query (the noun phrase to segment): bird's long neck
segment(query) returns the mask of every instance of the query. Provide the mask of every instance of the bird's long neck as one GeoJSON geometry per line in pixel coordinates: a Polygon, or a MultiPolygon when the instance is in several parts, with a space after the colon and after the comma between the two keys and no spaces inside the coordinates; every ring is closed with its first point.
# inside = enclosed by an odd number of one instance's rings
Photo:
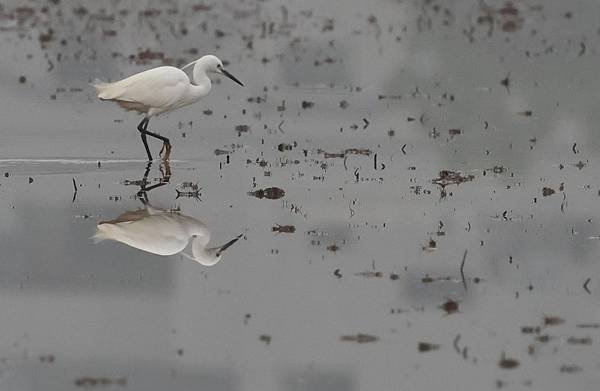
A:
{"type": "Polygon", "coordinates": [[[207,65],[200,59],[194,66],[192,75],[194,87],[196,87],[196,93],[203,93],[202,97],[203,96],[209,93],[211,88],[211,81],[207,74],[207,65]]]}

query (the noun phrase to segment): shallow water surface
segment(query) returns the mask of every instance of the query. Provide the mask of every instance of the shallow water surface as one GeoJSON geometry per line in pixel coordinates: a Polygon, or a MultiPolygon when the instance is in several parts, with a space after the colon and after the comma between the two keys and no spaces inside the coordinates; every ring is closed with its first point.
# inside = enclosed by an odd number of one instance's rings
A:
{"type": "MultiPolygon", "coordinates": [[[[598,6],[595,1],[559,2],[380,1],[280,2],[259,1],[191,2],[9,2],[0,8],[0,44],[9,55],[0,65],[0,250],[0,389],[269,390],[450,390],[483,389],[595,390],[600,379],[600,362],[596,346],[600,337],[599,227],[598,223],[600,148],[597,138],[598,6]],[[241,88],[225,78],[216,82],[210,95],[198,104],[152,120],[149,128],[171,137],[172,161],[148,164],[136,128],[139,117],[97,100],[89,84],[95,77],[111,81],[159,64],[182,65],[210,51],[220,56],[247,87],[241,88]],[[180,255],[159,256],[112,241],[93,242],[97,223],[144,207],[144,202],[201,220],[211,232],[211,246],[243,234],[217,265],[207,268],[180,255]],[[143,183],[155,189],[139,194],[143,183]]],[[[148,140],[155,156],[161,144],[148,140]]]]}

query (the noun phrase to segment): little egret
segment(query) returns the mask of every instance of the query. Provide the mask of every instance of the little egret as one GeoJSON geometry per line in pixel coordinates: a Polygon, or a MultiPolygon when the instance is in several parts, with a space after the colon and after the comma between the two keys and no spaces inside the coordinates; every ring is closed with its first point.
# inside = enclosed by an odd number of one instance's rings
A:
{"type": "Polygon", "coordinates": [[[221,246],[210,248],[206,248],[210,238],[210,233],[205,224],[194,218],[147,205],[142,209],[127,211],[110,221],[100,221],[97,225],[97,230],[93,238],[97,242],[105,240],[112,240],[120,242],[135,248],[155,254],[166,256],[172,255],[182,252],[188,245],[190,238],[192,255],[182,253],[186,258],[196,261],[205,266],[212,266],[219,262],[224,251],[240,239],[242,235],[238,236],[221,246]]]}
{"type": "Polygon", "coordinates": [[[171,149],[169,138],[147,130],[150,117],[192,104],[208,94],[211,89],[211,81],[206,73],[214,73],[224,75],[243,86],[243,83],[223,68],[222,60],[213,55],[206,55],[180,68],[169,66],[163,66],[151,69],[112,83],[95,82],[94,86],[100,99],[114,101],[125,109],[139,112],[145,114],[137,128],[140,133],[149,161],[153,159],[147,141],[147,136],[151,136],[163,141],[163,147],[160,152],[166,151],[163,159],[168,160],[171,149]],[[193,65],[192,84],[184,69],[193,65]]]}

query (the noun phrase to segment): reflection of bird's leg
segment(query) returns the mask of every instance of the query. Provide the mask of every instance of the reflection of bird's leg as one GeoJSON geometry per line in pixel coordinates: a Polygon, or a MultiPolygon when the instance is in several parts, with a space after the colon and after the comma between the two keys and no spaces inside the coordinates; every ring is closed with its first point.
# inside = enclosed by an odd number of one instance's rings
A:
{"type": "Polygon", "coordinates": [[[145,117],[138,126],[138,130],[140,131],[142,140],[144,144],[149,160],[153,160],[147,143],[146,136],[148,135],[163,141],[163,146],[159,154],[162,155],[163,151],[165,151],[165,155],[163,157],[164,160],[168,160],[170,155],[171,149],[171,145],[169,139],[156,133],[151,132],[147,130],[149,119],[145,117]]]}
{"type": "MultiPolygon", "coordinates": [[[[140,182],[140,189],[137,194],[141,201],[144,205],[148,204],[147,188],[146,188],[148,176],[152,165],[152,161],[149,161],[146,167],[143,178],[140,182]]],[[[143,134],[142,139],[145,140],[145,136],[143,134]]]]}
{"type": "Polygon", "coordinates": [[[149,161],[146,167],[143,178],[140,182],[140,189],[137,194],[137,195],[143,204],[146,205],[149,203],[147,192],[148,192],[154,189],[165,185],[169,182],[171,174],[170,167],[168,161],[164,161],[164,172],[162,165],[159,167],[162,175],[160,182],[155,184],[151,186],[147,186],[148,182],[148,178],[152,165],[152,161],[149,161]]]}
{"type": "Polygon", "coordinates": [[[160,171],[162,175],[161,182],[166,183],[170,181],[171,172],[170,165],[168,160],[164,160],[160,166],[159,167],[160,171]]]}

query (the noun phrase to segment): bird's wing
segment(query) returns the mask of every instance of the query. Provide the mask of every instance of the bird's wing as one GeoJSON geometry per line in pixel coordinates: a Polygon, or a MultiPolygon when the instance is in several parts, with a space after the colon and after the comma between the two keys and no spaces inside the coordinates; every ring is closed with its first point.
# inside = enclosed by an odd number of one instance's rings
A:
{"type": "Polygon", "coordinates": [[[177,68],[169,66],[164,66],[145,71],[113,83],[100,83],[95,85],[98,92],[98,97],[102,99],[123,101],[140,103],[146,106],[159,108],[171,106],[184,96],[190,84],[188,76],[181,70],[177,68]]]}
{"type": "Polygon", "coordinates": [[[126,222],[131,222],[140,220],[150,215],[148,209],[139,209],[134,211],[127,211],[123,213],[114,219],[110,220],[100,221],[98,223],[99,225],[104,224],[114,224],[126,222]]]}

